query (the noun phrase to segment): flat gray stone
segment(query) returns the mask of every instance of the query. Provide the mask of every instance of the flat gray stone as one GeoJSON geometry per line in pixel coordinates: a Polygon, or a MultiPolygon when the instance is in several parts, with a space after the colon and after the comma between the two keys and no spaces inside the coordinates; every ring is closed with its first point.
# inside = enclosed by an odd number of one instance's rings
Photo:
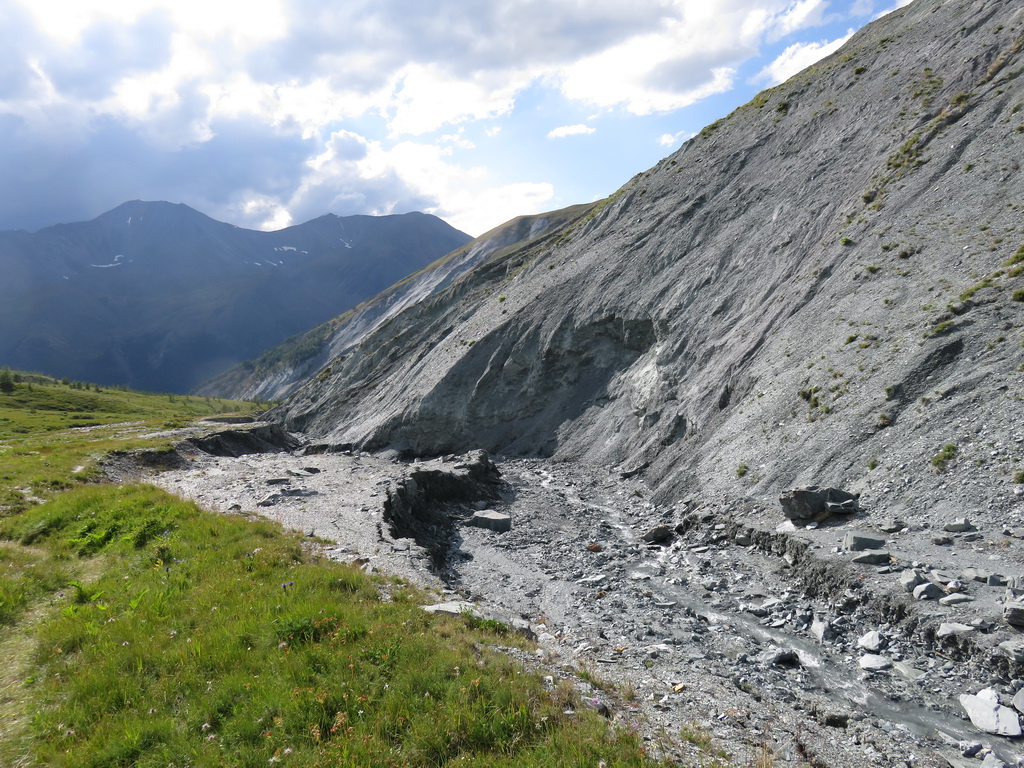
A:
{"type": "Polygon", "coordinates": [[[1024,688],[1020,689],[1022,690],[1017,691],[1012,700],[1012,704],[1015,709],[1019,712],[1024,712],[1024,688]]]}
{"type": "Polygon", "coordinates": [[[913,593],[916,587],[922,584],[926,581],[922,574],[915,570],[904,570],[899,575],[899,580],[906,592],[913,593]]]}
{"type": "Polygon", "coordinates": [[[907,527],[904,521],[897,519],[892,519],[883,522],[879,527],[882,532],[889,533],[895,533],[901,531],[906,527],[907,527]]]}
{"type": "Polygon", "coordinates": [[[666,525],[658,525],[642,535],[642,540],[647,543],[654,544],[659,544],[667,542],[673,537],[674,533],[673,529],[666,525]]]}
{"type": "Polygon", "coordinates": [[[1013,626],[1024,627],[1024,603],[1016,602],[1008,603],[1004,606],[1003,617],[1005,621],[1013,626]]]}
{"type": "Polygon", "coordinates": [[[914,598],[918,600],[940,599],[946,594],[944,590],[936,584],[929,582],[921,584],[914,588],[913,593],[914,598]]]}
{"type": "Polygon", "coordinates": [[[893,663],[894,670],[904,678],[911,682],[915,682],[926,674],[925,672],[914,667],[902,661],[893,663]]]}
{"type": "Polygon", "coordinates": [[[888,564],[891,561],[890,552],[882,550],[870,550],[857,555],[852,558],[852,562],[857,564],[880,565],[888,564]]]}
{"type": "Polygon", "coordinates": [[[858,663],[861,668],[867,671],[874,672],[886,670],[892,668],[892,662],[886,657],[881,655],[868,653],[861,656],[858,663]]]}
{"type": "Polygon", "coordinates": [[[959,696],[959,702],[967,713],[972,723],[982,731],[995,735],[1014,737],[1021,735],[1021,723],[1017,712],[1012,709],[999,704],[998,693],[990,688],[981,690],[977,695],[964,694],[959,696]]]}
{"type": "Polygon", "coordinates": [[[937,638],[942,638],[974,632],[976,628],[972,626],[954,622],[941,623],[936,633],[937,638]]]}
{"type": "Polygon", "coordinates": [[[959,518],[947,524],[943,527],[943,531],[958,533],[972,531],[976,530],[975,526],[966,518],[959,518]]]}
{"type": "Polygon", "coordinates": [[[947,606],[957,605],[974,601],[974,598],[963,593],[955,593],[945,596],[947,597],[940,598],[938,602],[942,605],[947,606]]]}
{"type": "Polygon", "coordinates": [[[475,512],[469,522],[470,525],[483,528],[501,533],[511,531],[511,515],[493,510],[487,509],[475,512]]]}
{"type": "Polygon", "coordinates": [[[869,533],[858,531],[848,531],[845,535],[843,541],[843,549],[851,551],[878,550],[885,546],[886,540],[882,537],[869,533]]]}
{"type": "Polygon", "coordinates": [[[482,614],[477,611],[473,603],[462,601],[452,601],[448,602],[421,606],[421,609],[429,613],[436,614],[444,614],[456,616],[468,614],[477,618],[483,618],[482,614]]]}
{"type": "Polygon", "coordinates": [[[1024,663],[1024,640],[1014,639],[1001,642],[998,646],[999,650],[1008,656],[1016,663],[1024,663]]]}
{"type": "Polygon", "coordinates": [[[873,630],[866,633],[858,639],[857,646],[871,653],[874,653],[881,649],[883,641],[881,634],[877,630],[873,630]]]}

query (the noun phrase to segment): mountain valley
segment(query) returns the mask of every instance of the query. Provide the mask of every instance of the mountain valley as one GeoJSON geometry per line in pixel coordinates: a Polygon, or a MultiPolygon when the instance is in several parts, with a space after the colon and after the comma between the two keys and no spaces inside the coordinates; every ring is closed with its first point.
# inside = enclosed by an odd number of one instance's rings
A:
{"type": "MultiPolygon", "coordinates": [[[[389,218],[429,225],[450,248],[404,261],[421,235],[405,233],[402,280],[309,322],[284,344],[236,346],[238,364],[206,379],[200,394],[283,400],[253,423],[169,427],[158,436],[175,444],[143,455],[117,453],[99,463],[114,482],[144,480],[220,513],[279,522],[323,546],[322,557],[424,586],[428,610],[527,636],[536,648],[505,647],[509,666],[544,675],[549,693],[571,687],[617,731],[639,736],[647,757],[678,765],[843,768],[1003,768],[1024,765],[1024,86],[1024,7],[1004,0],[916,0],[859,30],[841,49],[715,123],[605,200],[514,220],[472,241],[423,214],[389,218]]],[[[325,217],[271,238],[274,270],[367,221],[325,217]]],[[[121,272],[131,254],[114,247],[88,278],[121,272]]],[[[0,312],[34,318],[40,339],[47,315],[9,304],[0,312]]],[[[272,291],[239,322],[258,327],[272,291]]],[[[293,581],[270,585],[286,605],[293,581]]],[[[287,656],[294,633],[275,646],[287,656]]]]}
{"type": "Polygon", "coordinates": [[[0,358],[11,367],[44,372],[64,378],[181,394],[236,363],[357,304],[471,239],[435,217],[419,213],[382,217],[329,215],[272,233],[247,230],[216,221],[184,205],[136,201],[122,205],[90,222],[58,225],[33,233],[14,231],[0,232],[0,268],[6,277],[0,285],[0,358]]]}

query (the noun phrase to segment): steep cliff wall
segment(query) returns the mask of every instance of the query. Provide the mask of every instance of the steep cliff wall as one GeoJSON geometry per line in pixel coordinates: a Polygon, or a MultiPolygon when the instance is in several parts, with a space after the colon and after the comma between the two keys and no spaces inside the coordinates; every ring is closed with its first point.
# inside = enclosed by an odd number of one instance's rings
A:
{"type": "Polygon", "coordinates": [[[858,32],[841,50],[714,124],[554,239],[509,252],[389,321],[306,385],[276,412],[285,425],[324,442],[434,454],[477,448],[591,462],[642,472],[665,500],[698,490],[766,496],[797,482],[828,482],[875,494],[893,507],[953,503],[996,507],[1017,503],[1015,476],[1024,468],[1024,348],[1024,179],[1024,8],[996,0],[919,0],[858,32]],[[945,445],[954,445],[953,459],[931,461],[945,445]]]}

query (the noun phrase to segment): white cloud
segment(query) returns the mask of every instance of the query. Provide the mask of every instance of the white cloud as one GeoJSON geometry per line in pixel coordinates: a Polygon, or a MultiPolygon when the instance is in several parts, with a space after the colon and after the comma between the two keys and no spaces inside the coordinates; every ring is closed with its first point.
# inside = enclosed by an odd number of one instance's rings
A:
{"type": "Polygon", "coordinates": [[[533,77],[513,74],[509,80],[486,73],[474,73],[468,77],[459,78],[450,76],[437,64],[424,65],[409,65],[397,73],[395,91],[388,104],[382,106],[390,115],[389,127],[393,136],[426,134],[446,126],[466,121],[491,118],[510,112],[514,105],[516,92],[527,86],[533,77]]]}
{"type": "Polygon", "coordinates": [[[220,0],[213,2],[197,0],[18,0],[35,18],[40,29],[65,44],[79,41],[89,28],[100,22],[109,22],[121,25],[131,25],[147,14],[157,12],[165,14],[177,29],[192,36],[209,37],[227,34],[240,43],[249,43],[274,39],[282,35],[285,28],[284,9],[280,0],[220,0]]]}
{"type": "Polygon", "coordinates": [[[562,138],[575,135],[583,135],[592,134],[597,130],[592,127],[582,124],[575,124],[558,127],[551,130],[547,133],[547,138],[562,138]]]}
{"type": "Polygon", "coordinates": [[[796,43],[787,47],[776,59],[762,69],[754,78],[754,82],[765,82],[772,86],[783,82],[804,69],[839,49],[853,34],[852,29],[848,34],[836,40],[804,43],[796,43]]]}
{"type": "Polygon", "coordinates": [[[912,0],[898,0],[895,4],[877,13],[874,17],[874,19],[880,18],[894,11],[909,5],[912,0]]]}
{"type": "MultiPolygon", "coordinates": [[[[334,133],[324,152],[307,162],[307,172],[293,195],[280,201],[278,207],[291,212],[296,220],[306,220],[328,210],[343,214],[360,212],[380,215],[419,209],[440,216],[457,228],[476,236],[517,215],[540,212],[554,196],[553,185],[546,183],[496,183],[484,167],[466,168],[449,160],[449,142],[431,144],[404,140],[391,148],[348,131],[334,133]]],[[[277,208],[264,202],[264,207],[278,215],[277,208]]]]}
{"type": "Polygon", "coordinates": [[[696,133],[689,131],[681,131],[674,134],[665,133],[660,136],[658,140],[659,145],[666,147],[673,147],[680,143],[688,140],[696,135],[696,133]]]}
{"type": "MultiPolygon", "coordinates": [[[[18,174],[7,179],[12,190],[66,173],[59,192],[40,188],[35,195],[0,195],[1,226],[21,226],[17,216],[35,216],[32,202],[63,193],[67,199],[37,209],[68,211],[92,193],[111,204],[142,196],[180,199],[241,224],[267,226],[324,213],[387,212],[419,206],[448,216],[471,233],[554,199],[553,187],[536,179],[497,178],[457,161],[486,163],[485,151],[498,145],[506,152],[522,135],[543,136],[538,122],[566,112],[529,110],[516,102],[536,90],[573,102],[571,114],[594,113],[584,124],[559,126],[546,135],[556,138],[595,132],[586,122],[610,111],[636,116],[675,110],[733,89],[739,68],[767,42],[822,23],[828,0],[547,0],[540,9],[537,0],[345,0],[10,0],[0,6],[6,46],[0,53],[0,125],[6,138],[0,159],[17,158],[18,174]],[[514,120],[533,121],[524,131],[514,120]]],[[[793,43],[762,75],[772,80],[829,51],[837,42],[793,43]]],[[[683,134],[662,136],[663,146],[675,144],[683,134]]]]}
{"type": "Polygon", "coordinates": [[[774,17],[772,21],[770,35],[771,39],[779,39],[798,30],[821,25],[824,11],[828,8],[829,4],[826,0],[802,0],[792,4],[774,17]]]}

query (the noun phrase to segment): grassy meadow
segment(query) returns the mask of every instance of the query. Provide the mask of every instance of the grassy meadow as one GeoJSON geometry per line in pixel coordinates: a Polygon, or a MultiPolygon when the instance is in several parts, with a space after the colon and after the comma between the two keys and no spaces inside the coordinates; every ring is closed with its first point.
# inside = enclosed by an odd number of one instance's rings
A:
{"type": "Polygon", "coordinates": [[[102,484],[95,462],[110,451],[167,446],[160,432],[206,415],[254,409],[253,404],[72,386],[39,377],[31,384],[23,377],[11,393],[0,392],[0,660],[0,766],[23,766],[368,766],[652,766],[638,735],[617,729],[584,706],[568,682],[551,689],[498,648],[527,644],[500,624],[427,614],[418,607],[432,599],[413,586],[320,558],[317,543],[267,522],[211,513],[151,486],[102,484]]]}

